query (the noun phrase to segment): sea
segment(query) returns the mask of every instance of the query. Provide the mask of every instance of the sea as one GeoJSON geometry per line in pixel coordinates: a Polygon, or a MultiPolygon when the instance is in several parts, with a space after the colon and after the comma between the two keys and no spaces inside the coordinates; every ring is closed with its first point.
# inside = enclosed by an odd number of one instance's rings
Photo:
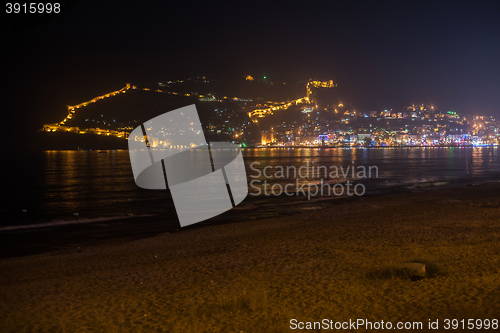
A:
{"type": "Polygon", "coordinates": [[[79,250],[93,244],[118,242],[152,236],[166,232],[179,232],[192,228],[208,228],[212,225],[232,223],[322,209],[346,200],[356,200],[363,197],[392,195],[444,188],[470,186],[500,180],[500,147],[393,147],[359,149],[337,148],[242,148],[249,189],[248,197],[234,209],[210,219],[184,228],[180,227],[170,191],[141,189],[134,183],[128,150],[82,150],[18,151],[4,157],[3,194],[0,206],[0,258],[34,254],[57,250],[79,250]]]}

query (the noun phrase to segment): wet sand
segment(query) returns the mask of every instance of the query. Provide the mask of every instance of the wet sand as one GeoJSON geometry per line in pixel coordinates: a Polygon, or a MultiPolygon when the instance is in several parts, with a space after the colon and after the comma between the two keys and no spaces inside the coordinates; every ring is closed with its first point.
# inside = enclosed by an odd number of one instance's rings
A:
{"type": "Polygon", "coordinates": [[[444,319],[500,319],[500,183],[454,189],[438,190],[388,197],[372,197],[333,205],[325,209],[282,217],[195,228],[139,240],[89,246],[80,251],[69,249],[30,256],[0,260],[0,332],[290,332],[290,320],[307,321],[363,319],[396,323],[400,321],[422,321],[426,332],[428,320],[439,320],[439,331],[444,331],[444,319]],[[393,268],[404,262],[422,262],[427,264],[427,276],[424,280],[413,281],[393,268]]]}

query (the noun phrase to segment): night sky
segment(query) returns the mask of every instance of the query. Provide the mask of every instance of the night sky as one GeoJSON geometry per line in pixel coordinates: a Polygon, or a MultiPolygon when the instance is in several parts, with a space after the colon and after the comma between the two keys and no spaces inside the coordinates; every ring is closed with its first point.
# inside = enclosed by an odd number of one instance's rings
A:
{"type": "Polygon", "coordinates": [[[3,24],[3,39],[7,45],[7,59],[3,61],[7,98],[7,113],[25,116],[26,128],[38,129],[43,123],[59,121],[61,117],[54,110],[124,86],[126,82],[140,84],[205,75],[224,77],[240,77],[244,75],[265,76],[274,81],[297,81],[312,78],[333,79],[344,89],[359,110],[397,109],[415,103],[433,104],[444,110],[454,110],[462,113],[500,116],[500,5],[489,2],[404,2],[354,1],[318,3],[313,1],[268,3],[246,2],[187,2],[180,4],[169,1],[119,2],[112,4],[99,1],[65,1],[65,13],[52,19],[29,24],[30,17],[6,17],[3,24]]]}

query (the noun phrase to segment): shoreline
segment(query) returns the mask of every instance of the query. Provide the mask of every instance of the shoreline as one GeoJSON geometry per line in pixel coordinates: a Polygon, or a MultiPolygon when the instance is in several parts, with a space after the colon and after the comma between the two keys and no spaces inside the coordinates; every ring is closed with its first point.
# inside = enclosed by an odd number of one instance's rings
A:
{"type": "Polygon", "coordinates": [[[43,329],[53,331],[142,331],[161,330],[173,332],[226,331],[260,332],[265,331],[285,332],[290,330],[289,322],[293,317],[300,321],[315,321],[323,319],[342,320],[365,318],[375,321],[420,321],[452,319],[498,319],[500,310],[500,183],[490,183],[477,186],[429,191],[385,197],[367,197],[319,210],[273,218],[187,229],[132,241],[90,246],[79,252],[74,249],[16,258],[1,259],[0,294],[0,330],[7,332],[32,331],[43,329]],[[419,261],[427,264],[427,278],[414,282],[391,271],[395,263],[419,261]]]}
{"type": "Polygon", "coordinates": [[[481,186],[491,184],[500,184],[496,181],[484,182],[478,180],[474,183],[472,178],[470,183],[465,181],[410,184],[396,184],[382,188],[376,188],[366,192],[363,196],[337,196],[333,195],[327,196],[316,195],[307,199],[308,195],[252,196],[250,193],[243,203],[224,213],[207,220],[181,228],[176,217],[174,207],[168,207],[163,214],[154,214],[65,218],[30,224],[11,225],[0,227],[0,259],[30,256],[54,252],[58,253],[64,250],[85,248],[91,246],[126,242],[155,237],[164,233],[177,232],[184,232],[188,230],[202,228],[210,228],[221,225],[263,220],[269,218],[278,218],[320,210],[328,209],[332,206],[344,205],[348,203],[371,198],[386,198],[403,196],[433,191],[456,190],[471,186],[481,186]]]}
{"type": "MultiPolygon", "coordinates": [[[[253,146],[239,147],[242,149],[287,149],[291,148],[296,149],[386,149],[409,148],[496,148],[500,147],[500,145],[496,144],[486,144],[482,145],[441,145],[437,146],[427,145],[409,145],[387,146],[372,146],[368,147],[360,146],[302,146],[273,146],[251,147],[253,146]]],[[[41,152],[52,151],[121,151],[128,151],[128,148],[107,148],[96,148],[86,149],[78,148],[74,149],[64,148],[55,148],[51,149],[49,148],[33,149],[41,152]]]]}
{"type": "MultiPolygon", "coordinates": [[[[29,224],[9,225],[0,227],[0,259],[15,257],[21,257],[81,248],[101,244],[123,242],[153,237],[167,232],[183,232],[187,230],[201,228],[209,228],[220,225],[283,217],[304,212],[320,210],[354,201],[375,197],[391,197],[438,190],[463,188],[467,182],[441,182],[420,184],[396,184],[382,188],[375,188],[368,191],[362,196],[333,195],[327,196],[318,195],[309,197],[305,195],[263,195],[255,196],[250,194],[241,204],[224,213],[199,223],[181,228],[178,222],[174,206],[166,206],[163,213],[135,215],[131,214],[119,216],[90,216],[68,217],[55,220],[42,221],[29,224]],[[52,241],[46,240],[52,237],[52,241]]],[[[466,185],[483,185],[484,183],[472,183],[466,185]]]]}

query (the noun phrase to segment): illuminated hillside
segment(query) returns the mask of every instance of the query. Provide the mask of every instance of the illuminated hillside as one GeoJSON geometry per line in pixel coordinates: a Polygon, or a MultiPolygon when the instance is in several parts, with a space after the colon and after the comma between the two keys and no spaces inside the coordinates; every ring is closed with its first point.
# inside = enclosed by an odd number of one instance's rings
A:
{"type": "Polygon", "coordinates": [[[241,140],[248,132],[250,121],[270,115],[279,110],[285,110],[294,105],[315,103],[312,88],[332,88],[336,86],[332,81],[310,81],[305,84],[306,96],[290,101],[289,96],[300,95],[305,83],[289,84],[284,83],[276,84],[267,80],[258,80],[250,79],[248,75],[245,80],[233,81],[212,81],[202,77],[158,83],[158,86],[138,87],[127,83],[125,87],[96,97],[76,105],[67,105],[67,116],[59,122],[50,124],[44,124],[41,131],[48,132],[66,132],[82,134],[93,134],[123,138],[127,138],[131,130],[143,122],[167,111],[191,104],[197,104],[199,115],[207,134],[218,134],[241,140]],[[286,100],[286,102],[275,102],[280,100],[286,100]]]}
{"type": "MultiPolygon", "coordinates": [[[[332,88],[338,86],[332,82],[333,80],[326,81],[322,81],[310,80],[306,85],[306,96],[286,103],[274,103],[275,105],[270,106],[267,108],[262,109],[258,109],[248,112],[249,117],[255,122],[255,118],[261,118],[269,115],[273,115],[275,111],[283,110],[287,109],[293,105],[302,104],[313,104],[312,96],[312,92],[311,88],[332,88]]],[[[268,102],[269,104],[273,104],[273,102],[268,102]]]]}

